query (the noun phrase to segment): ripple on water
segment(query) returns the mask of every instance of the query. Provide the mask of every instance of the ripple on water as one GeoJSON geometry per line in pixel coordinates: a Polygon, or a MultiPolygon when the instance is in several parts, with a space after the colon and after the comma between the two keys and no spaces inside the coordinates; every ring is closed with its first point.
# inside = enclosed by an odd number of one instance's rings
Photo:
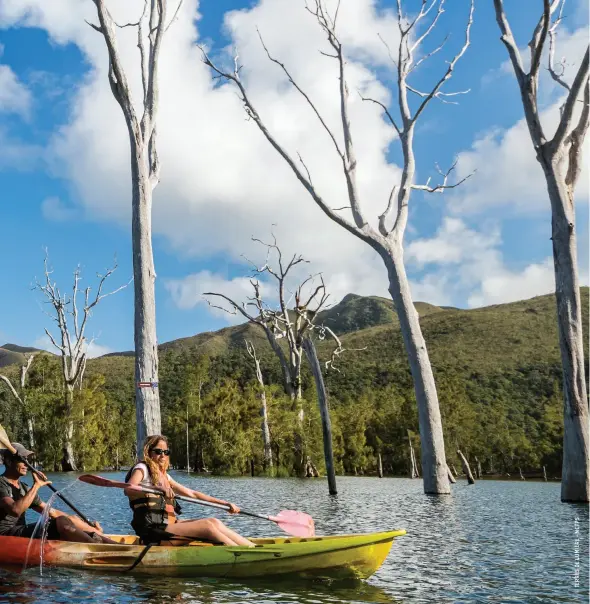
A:
{"type": "MultiPolygon", "coordinates": [[[[420,480],[338,477],[339,496],[329,497],[325,480],[196,477],[178,473],[180,482],[263,513],[274,513],[281,508],[306,510],[315,517],[318,534],[375,531],[404,527],[409,534],[397,540],[381,570],[366,583],[332,583],[286,580],[236,582],[229,580],[102,575],[47,568],[40,578],[38,568],[19,573],[0,569],[0,602],[159,602],[176,601],[213,604],[250,603],[267,604],[303,604],[419,602],[585,602],[588,598],[588,507],[561,504],[558,483],[483,481],[470,488],[459,482],[450,497],[425,497],[420,480]],[[580,530],[580,588],[574,588],[574,523],[577,516],[580,530]]],[[[89,515],[98,518],[107,532],[129,532],[130,509],[122,492],[78,483],[68,491],[68,497],[89,515]]],[[[248,517],[232,517],[219,513],[219,517],[244,535],[259,536],[278,533],[276,527],[248,517]]],[[[184,517],[209,516],[211,510],[188,504],[184,507],[184,517]]],[[[73,475],[51,475],[55,487],[67,486],[73,475]]],[[[111,478],[122,479],[122,473],[111,473],[111,478]]]]}

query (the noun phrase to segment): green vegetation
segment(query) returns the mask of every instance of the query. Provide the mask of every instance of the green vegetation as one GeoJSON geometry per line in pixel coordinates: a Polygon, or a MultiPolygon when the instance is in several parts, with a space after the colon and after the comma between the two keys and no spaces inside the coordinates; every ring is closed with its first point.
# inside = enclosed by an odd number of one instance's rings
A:
{"type": "MultiPolygon", "coordinates": [[[[561,474],[562,409],[561,372],[553,296],[544,296],[525,301],[471,310],[438,307],[417,303],[438,386],[449,463],[460,466],[455,452],[459,447],[471,461],[477,456],[486,472],[538,472],[544,464],[550,477],[561,474]]],[[[323,464],[320,422],[312,378],[306,367],[303,374],[306,420],[303,434],[298,435],[291,400],[282,393],[280,368],[262,332],[251,325],[240,325],[162,344],[160,384],[164,433],[170,437],[175,467],[186,467],[186,424],[188,416],[191,468],[226,474],[250,473],[252,461],[256,473],[263,474],[258,386],[252,361],[245,351],[244,337],[255,341],[266,381],[275,475],[290,475],[293,467],[293,444],[300,435],[307,453],[321,470],[323,464]]],[[[332,418],[337,472],[376,474],[376,455],[381,452],[386,473],[407,475],[409,467],[408,438],[412,438],[418,459],[420,454],[417,415],[412,383],[396,317],[388,299],[350,295],[322,314],[321,320],[342,336],[342,345],[351,350],[339,361],[338,370],[326,372],[332,418]]],[[[90,470],[131,464],[135,450],[133,357],[128,355],[111,355],[89,361],[82,388],[76,391],[76,421],[75,450],[82,468],[90,470]]],[[[57,356],[39,353],[31,368],[25,394],[35,420],[36,447],[46,468],[57,468],[61,455],[60,435],[63,430],[62,384],[57,356]]],[[[25,419],[8,391],[0,388],[0,419],[16,441],[28,442],[25,419]]],[[[17,362],[2,370],[16,382],[23,352],[14,346],[7,347],[17,362]]],[[[588,288],[582,288],[584,324],[588,326],[588,288]]],[[[330,342],[319,342],[319,358],[329,359],[330,342]]]]}

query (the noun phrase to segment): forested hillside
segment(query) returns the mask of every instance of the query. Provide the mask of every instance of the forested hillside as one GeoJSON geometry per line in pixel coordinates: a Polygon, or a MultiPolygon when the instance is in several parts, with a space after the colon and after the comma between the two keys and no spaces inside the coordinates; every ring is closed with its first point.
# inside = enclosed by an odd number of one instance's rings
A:
{"type": "MultiPolygon", "coordinates": [[[[560,475],[562,426],[561,375],[553,295],[469,311],[416,303],[437,380],[449,462],[458,466],[456,451],[458,447],[471,459],[479,458],[485,472],[539,471],[544,464],[550,476],[560,475]]],[[[186,424],[188,415],[190,467],[228,475],[250,472],[252,459],[256,473],[263,473],[258,389],[252,360],[245,351],[245,338],[256,345],[266,383],[275,472],[285,476],[292,472],[296,421],[291,401],[282,392],[279,366],[262,332],[254,326],[243,324],[162,344],[160,382],[164,431],[171,439],[174,465],[186,467],[186,424]]],[[[336,462],[341,473],[375,473],[377,453],[381,453],[386,473],[407,474],[409,437],[419,456],[419,438],[412,382],[395,313],[387,299],[348,295],[337,305],[322,313],[321,320],[339,334],[348,352],[341,356],[334,370],[324,372],[330,396],[336,462]]],[[[76,399],[77,427],[75,449],[82,466],[87,470],[129,464],[134,451],[133,358],[129,353],[90,360],[76,399]]],[[[26,388],[26,413],[5,388],[0,388],[0,418],[15,439],[27,443],[26,414],[33,417],[36,449],[47,467],[57,467],[61,458],[60,437],[62,430],[62,387],[58,357],[39,353],[31,365],[26,388]]],[[[321,429],[311,376],[305,367],[303,376],[306,419],[302,437],[307,455],[322,469],[321,429]]],[[[24,351],[8,345],[15,363],[1,370],[17,382],[24,351]]],[[[330,358],[331,342],[317,342],[321,360],[330,358]]],[[[588,288],[582,288],[585,327],[588,323],[588,288]]]]}

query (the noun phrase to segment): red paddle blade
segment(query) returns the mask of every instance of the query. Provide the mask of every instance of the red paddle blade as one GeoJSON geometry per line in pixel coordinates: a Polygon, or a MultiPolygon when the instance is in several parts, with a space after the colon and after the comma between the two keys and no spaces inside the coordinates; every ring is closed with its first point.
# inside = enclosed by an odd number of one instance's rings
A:
{"type": "Polygon", "coordinates": [[[313,537],[315,534],[315,527],[313,518],[309,515],[302,512],[290,510],[282,510],[278,515],[269,517],[285,532],[292,535],[300,537],[313,537]]]}

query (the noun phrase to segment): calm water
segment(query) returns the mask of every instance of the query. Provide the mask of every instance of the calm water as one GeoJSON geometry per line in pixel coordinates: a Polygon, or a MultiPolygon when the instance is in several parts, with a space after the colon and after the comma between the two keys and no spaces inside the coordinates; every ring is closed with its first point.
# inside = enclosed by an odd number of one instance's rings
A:
{"type": "MultiPolygon", "coordinates": [[[[395,541],[386,563],[368,582],[343,584],[286,580],[238,582],[234,580],[149,578],[45,569],[41,577],[37,567],[18,573],[0,569],[0,602],[162,602],[290,604],[417,602],[588,602],[588,507],[560,504],[558,483],[483,481],[469,488],[464,482],[454,486],[452,496],[443,498],[425,497],[420,480],[361,478],[338,478],[339,494],[335,499],[327,494],[327,483],[321,480],[226,478],[193,478],[177,472],[177,479],[192,487],[235,502],[252,510],[273,513],[282,508],[303,510],[314,515],[318,535],[405,528],[409,534],[395,541]],[[580,588],[574,587],[576,526],[579,530],[580,588]]],[[[130,509],[121,491],[77,483],[65,493],[89,515],[98,518],[107,532],[129,532],[130,509]]],[[[245,517],[234,517],[221,513],[220,517],[237,530],[254,537],[277,533],[270,524],[245,517]]],[[[209,509],[185,504],[183,517],[208,513],[209,509]]],[[[75,475],[51,475],[55,486],[62,487],[72,482],[75,475]]],[[[102,473],[112,478],[123,479],[121,473],[102,473]]]]}

